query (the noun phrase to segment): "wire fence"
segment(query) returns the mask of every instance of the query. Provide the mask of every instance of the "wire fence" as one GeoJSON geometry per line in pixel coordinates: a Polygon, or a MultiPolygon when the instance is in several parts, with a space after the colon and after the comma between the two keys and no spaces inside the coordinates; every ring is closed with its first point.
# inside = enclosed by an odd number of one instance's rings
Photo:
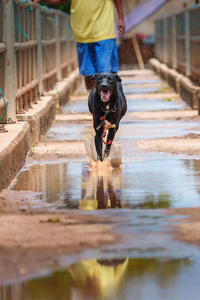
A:
{"type": "Polygon", "coordinates": [[[7,123],[16,121],[17,114],[25,114],[37,101],[44,91],[52,89],[56,82],[61,80],[77,67],[76,44],[70,26],[70,19],[68,15],[60,11],[42,6],[37,6],[27,0],[20,0],[8,1],[0,0],[0,64],[1,68],[0,77],[0,88],[2,92],[0,95],[0,123],[7,123]]]}
{"type": "Polygon", "coordinates": [[[171,15],[161,19],[156,20],[155,26],[156,38],[156,57],[162,62],[166,64],[171,68],[175,69],[179,72],[193,79],[196,83],[200,84],[200,55],[199,57],[200,49],[200,3],[191,7],[183,9],[171,15]]]}

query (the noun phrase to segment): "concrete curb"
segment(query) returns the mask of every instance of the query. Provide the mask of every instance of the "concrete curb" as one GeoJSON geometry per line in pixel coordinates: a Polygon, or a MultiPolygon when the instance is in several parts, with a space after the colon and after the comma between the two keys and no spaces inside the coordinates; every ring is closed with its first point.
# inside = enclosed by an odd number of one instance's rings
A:
{"type": "MultiPolygon", "coordinates": [[[[180,78],[180,94],[183,100],[193,109],[198,109],[199,106],[198,103],[200,99],[199,96],[200,91],[200,87],[198,87],[192,84],[191,82],[188,78],[183,76],[183,77],[180,78]]],[[[199,115],[199,110],[198,113],[199,115]]]]}
{"type": "Polygon", "coordinates": [[[31,144],[35,145],[39,142],[41,135],[44,135],[50,127],[55,117],[55,113],[56,109],[62,108],[69,100],[69,96],[76,88],[82,79],[82,76],[78,74],[78,69],[70,74],[68,78],[66,78],[62,81],[57,83],[54,89],[43,94],[45,95],[41,97],[37,104],[32,107],[26,114],[17,115],[17,121],[26,121],[29,123],[30,127],[31,140],[31,144]]]}
{"type": "Polygon", "coordinates": [[[78,72],[78,68],[70,74],[68,78],[64,79],[62,82],[58,82],[54,90],[50,91],[40,98],[37,104],[34,104],[32,108],[25,114],[17,115],[17,123],[13,124],[6,124],[5,128],[9,131],[5,133],[0,133],[0,190],[7,187],[23,166],[24,166],[27,153],[31,146],[35,145],[39,142],[41,135],[44,135],[50,127],[55,117],[56,108],[62,108],[69,100],[69,96],[76,88],[83,78],[78,72]]]}
{"type": "Polygon", "coordinates": [[[0,171],[1,169],[0,176],[0,192],[4,188],[6,188],[24,165],[27,153],[30,148],[30,125],[26,122],[22,122],[18,123],[12,124],[7,124],[6,127],[9,133],[2,133],[0,136],[0,171]]]}
{"type": "Polygon", "coordinates": [[[180,94],[182,99],[193,109],[198,109],[198,114],[200,114],[199,106],[200,98],[200,87],[195,86],[190,80],[190,79],[183,75],[177,72],[176,70],[168,68],[167,65],[161,63],[156,59],[150,59],[149,64],[151,69],[155,72],[163,79],[167,81],[169,85],[173,87],[176,92],[180,94]]]}
{"type": "Polygon", "coordinates": [[[61,82],[57,82],[55,88],[52,90],[44,94],[45,95],[49,95],[53,97],[57,104],[56,108],[62,108],[69,100],[69,96],[76,90],[77,86],[81,83],[83,76],[80,75],[78,69],[75,70],[75,71],[70,74],[68,78],[66,78],[61,82]]]}
{"type": "Polygon", "coordinates": [[[17,119],[20,123],[25,121],[29,123],[30,127],[30,142],[32,145],[36,145],[39,141],[40,138],[43,133],[44,135],[51,125],[53,120],[55,117],[55,102],[52,96],[43,96],[45,97],[41,97],[41,101],[39,100],[37,105],[33,105],[35,106],[29,110],[25,115],[17,115],[17,119]]]}

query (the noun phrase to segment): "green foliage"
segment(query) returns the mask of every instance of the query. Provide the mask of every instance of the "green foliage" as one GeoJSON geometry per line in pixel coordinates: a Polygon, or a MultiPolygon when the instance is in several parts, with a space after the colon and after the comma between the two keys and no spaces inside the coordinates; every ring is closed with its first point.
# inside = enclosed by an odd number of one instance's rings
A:
{"type": "Polygon", "coordinates": [[[48,4],[41,2],[41,4],[50,8],[52,8],[60,10],[68,14],[70,14],[70,12],[71,0],[70,0],[65,4],[56,5],[48,4]]]}

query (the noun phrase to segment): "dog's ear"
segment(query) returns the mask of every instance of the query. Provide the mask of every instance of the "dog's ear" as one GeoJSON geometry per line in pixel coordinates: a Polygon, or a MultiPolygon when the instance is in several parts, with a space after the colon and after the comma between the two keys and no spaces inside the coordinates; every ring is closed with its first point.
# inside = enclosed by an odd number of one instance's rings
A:
{"type": "Polygon", "coordinates": [[[96,74],[94,74],[91,78],[93,81],[97,78],[98,74],[97,72],[96,74]]]}
{"type": "Polygon", "coordinates": [[[122,82],[122,80],[119,75],[116,74],[117,81],[122,82]]]}

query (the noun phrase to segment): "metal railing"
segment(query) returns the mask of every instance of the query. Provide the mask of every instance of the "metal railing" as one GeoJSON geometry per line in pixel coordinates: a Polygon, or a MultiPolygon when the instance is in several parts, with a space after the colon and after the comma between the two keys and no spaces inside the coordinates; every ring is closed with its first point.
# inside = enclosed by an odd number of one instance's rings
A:
{"type": "Polygon", "coordinates": [[[5,102],[4,104],[4,100],[2,96],[2,92],[4,95],[5,91],[5,75],[4,77],[5,72],[6,56],[6,52],[7,48],[6,44],[3,40],[3,36],[4,26],[3,21],[4,9],[3,2],[4,1],[0,0],[0,65],[1,69],[0,76],[0,87],[1,91],[0,96],[0,122],[4,120],[6,118],[4,117],[3,117],[5,102]]]}
{"type": "Polygon", "coordinates": [[[197,6],[190,9],[190,69],[191,75],[195,81],[199,83],[200,85],[200,21],[199,23],[200,17],[200,6],[197,6]]]}
{"type": "Polygon", "coordinates": [[[6,123],[16,121],[17,114],[24,114],[35,104],[40,96],[43,92],[53,88],[56,82],[61,80],[77,67],[76,44],[70,26],[70,20],[68,15],[60,11],[42,6],[35,6],[32,2],[20,0],[6,1],[0,0],[0,64],[1,68],[0,77],[0,88],[5,96],[6,101],[8,102],[6,114],[1,121],[1,117],[5,110],[5,101],[0,93],[0,123],[6,123]]]}
{"type": "Polygon", "coordinates": [[[185,8],[171,15],[161,19],[156,20],[155,26],[156,36],[156,57],[162,62],[166,64],[171,68],[175,69],[179,72],[185,75],[190,77],[200,85],[200,59],[199,55],[200,51],[200,4],[190,7],[185,9],[185,8]]]}

